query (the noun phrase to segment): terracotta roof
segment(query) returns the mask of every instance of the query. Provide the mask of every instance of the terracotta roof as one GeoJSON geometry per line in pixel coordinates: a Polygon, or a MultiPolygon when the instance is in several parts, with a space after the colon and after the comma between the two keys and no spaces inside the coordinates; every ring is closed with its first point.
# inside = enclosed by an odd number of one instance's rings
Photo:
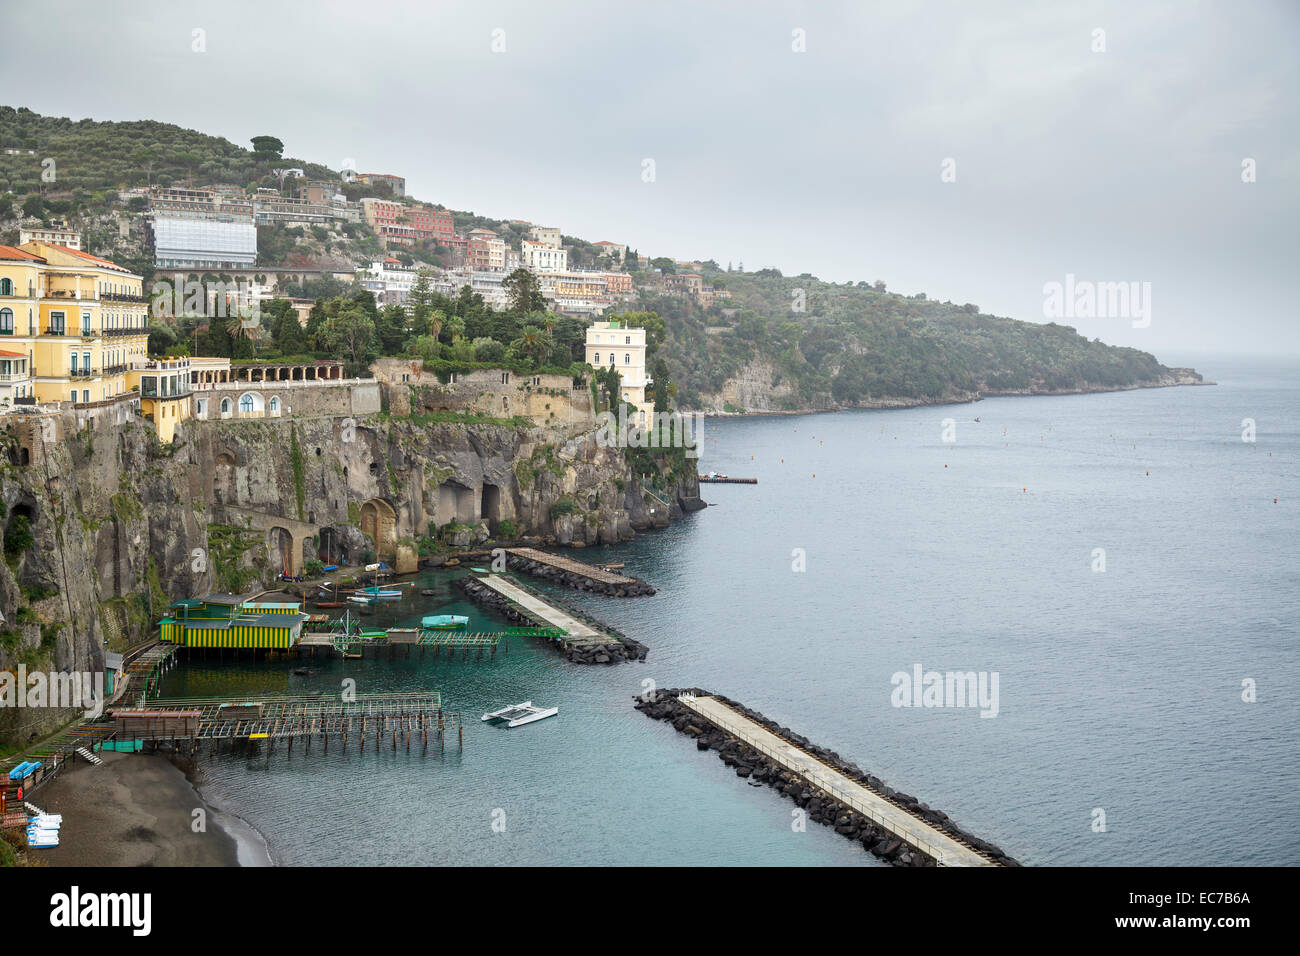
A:
{"type": "Polygon", "coordinates": [[[98,257],[82,251],[52,243],[45,243],[55,248],[90,262],[94,264],[129,273],[129,270],[109,260],[98,257]]]}
{"type": "Polygon", "coordinates": [[[45,261],[42,257],[15,247],[4,245],[0,245],[0,259],[45,261]]]}

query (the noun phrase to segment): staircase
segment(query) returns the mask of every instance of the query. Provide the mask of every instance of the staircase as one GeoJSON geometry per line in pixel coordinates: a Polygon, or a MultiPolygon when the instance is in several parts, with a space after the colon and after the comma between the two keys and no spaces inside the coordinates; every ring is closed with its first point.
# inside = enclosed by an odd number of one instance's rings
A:
{"type": "Polygon", "coordinates": [[[77,747],[74,752],[92,765],[96,766],[103,763],[102,759],[85,747],[77,747]]]}

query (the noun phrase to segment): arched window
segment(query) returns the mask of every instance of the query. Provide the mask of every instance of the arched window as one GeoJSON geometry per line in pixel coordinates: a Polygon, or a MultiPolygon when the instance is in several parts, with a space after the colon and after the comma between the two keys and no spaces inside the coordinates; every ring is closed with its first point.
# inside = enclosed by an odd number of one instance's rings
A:
{"type": "Polygon", "coordinates": [[[231,410],[231,404],[229,398],[223,398],[221,402],[220,409],[222,414],[229,414],[231,410]]]}
{"type": "Polygon", "coordinates": [[[11,279],[7,278],[0,278],[0,295],[9,296],[13,296],[13,284],[11,279]]]}
{"type": "Polygon", "coordinates": [[[278,397],[271,397],[269,404],[269,410],[272,415],[278,415],[280,408],[280,402],[278,397]]]}
{"type": "Polygon", "coordinates": [[[252,396],[248,394],[244,394],[239,401],[239,405],[241,413],[251,412],[254,408],[254,404],[252,396]]]}
{"type": "Polygon", "coordinates": [[[600,353],[594,353],[594,359],[593,364],[596,365],[600,364],[600,353]]]}
{"type": "Polygon", "coordinates": [[[11,309],[5,308],[0,310],[0,334],[12,335],[14,332],[14,317],[11,309]]]}
{"type": "Polygon", "coordinates": [[[625,365],[630,365],[630,354],[625,353],[624,362],[625,365]]]}

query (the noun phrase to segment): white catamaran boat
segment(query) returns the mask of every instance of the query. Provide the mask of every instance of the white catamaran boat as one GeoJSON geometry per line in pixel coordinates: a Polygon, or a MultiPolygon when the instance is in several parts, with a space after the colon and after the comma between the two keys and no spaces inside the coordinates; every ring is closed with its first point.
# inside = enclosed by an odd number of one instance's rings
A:
{"type": "Polygon", "coordinates": [[[511,728],[553,716],[558,713],[558,707],[546,708],[540,708],[533,705],[532,701],[527,701],[522,703],[509,706],[482,716],[482,721],[503,720],[507,722],[507,726],[511,728]]]}

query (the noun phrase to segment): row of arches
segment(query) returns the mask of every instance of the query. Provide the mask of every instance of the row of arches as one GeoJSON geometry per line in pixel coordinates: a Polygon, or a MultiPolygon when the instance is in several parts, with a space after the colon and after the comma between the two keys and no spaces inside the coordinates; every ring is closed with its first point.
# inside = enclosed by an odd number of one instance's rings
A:
{"type": "Polygon", "coordinates": [[[260,392],[246,392],[235,398],[228,396],[218,398],[196,397],[195,406],[195,415],[198,419],[249,417],[280,417],[283,411],[283,404],[280,396],[271,396],[268,401],[260,392]]]}

